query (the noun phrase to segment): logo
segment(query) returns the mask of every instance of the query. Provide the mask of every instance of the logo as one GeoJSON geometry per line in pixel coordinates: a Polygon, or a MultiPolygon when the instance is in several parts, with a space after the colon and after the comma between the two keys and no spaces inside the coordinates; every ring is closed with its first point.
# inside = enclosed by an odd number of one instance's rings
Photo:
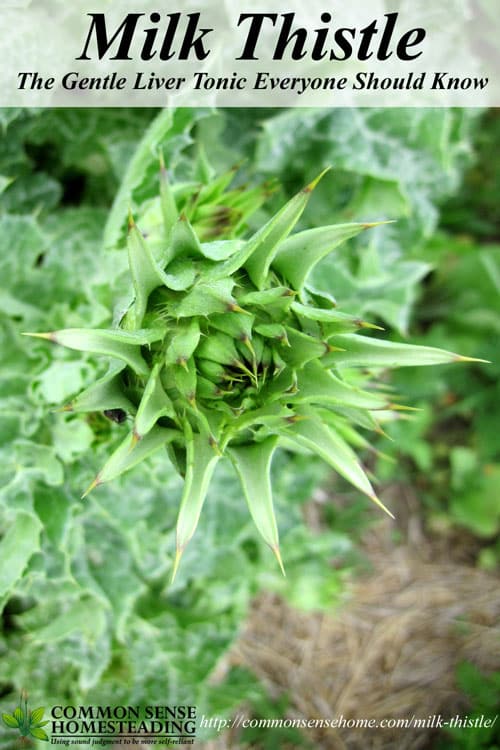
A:
{"type": "Polygon", "coordinates": [[[95,746],[152,745],[161,748],[174,745],[191,745],[195,743],[197,722],[197,707],[193,705],[129,705],[102,706],[98,705],[55,705],[47,710],[47,717],[44,721],[45,707],[39,707],[32,710],[28,708],[28,693],[22,689],[18,706],[10,713],[1,713],[2,723],[11,730],[17,730],[21,736],[19,741],[30,747],[33,739],[67,746],[84,744],[95,746]],[[50,736],[45,731],[46,724],[50,736]]]}
{"type": "Polygon", "coordinates": [[[11,714],[7,713],[2,714],[3,723],[9,728],[14,729],[18,729],[23,738],[27,738],[30,736],[36,739],[48,741],[48,736],[43,728],[49,721],[43,721],[43,717],[45,710],[43,706],[32,710],[28,709],[28,694],[24,689],[21,693],[19,704],[11,714]]]}

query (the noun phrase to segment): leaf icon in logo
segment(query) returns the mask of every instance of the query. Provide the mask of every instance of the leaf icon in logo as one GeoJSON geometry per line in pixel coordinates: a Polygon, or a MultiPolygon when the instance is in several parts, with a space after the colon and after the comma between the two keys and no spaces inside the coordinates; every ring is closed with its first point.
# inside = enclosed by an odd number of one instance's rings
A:
{"type": "Polygon", "coordinates": [[[2,714],[3,723],[8,727],[14,729],[18,729],[24,739],[29,735],[37,739],[45,741],[49,740],[48,734],[41,728],[50,722],[48,720],[42,721],[45,711],[45,707],[38,707],[32,711],[28,709],[28,696],[25,690],[21,690],[20,705],[14,710],[12,714],[6,713],[2,714]],[[20,706],[24,700],[24,709],[20,706]]]}
{"type": "Polygon", "coordinates": [[[44,707],[40,707],[35,709],[31,712],[31,725],[35,725],[39,723],[42,719],[44,714],[44,707]]]}
{"type": "Polygon", "coordinates": [[[30,729],[30,734],[34,737],[40,740],[48,741],[48,736],[44,730],[40,728],[34,727],[30,729]]]}
{"type": "Polygon", "coordinates": [[[17,719],[12,715],[7,713],[3,713],[2,715],[2,719],[5,725],[10,728],[19,728],[19,724],[17,719]]]}

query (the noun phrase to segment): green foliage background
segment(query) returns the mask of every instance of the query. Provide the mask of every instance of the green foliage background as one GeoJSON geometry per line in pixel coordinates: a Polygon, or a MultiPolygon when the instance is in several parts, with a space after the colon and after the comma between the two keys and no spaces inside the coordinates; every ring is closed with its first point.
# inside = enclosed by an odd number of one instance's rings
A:
{"type": "MultiPolygon", "coordinates": [[[[280,455],[273,466],[277,512],[288,579],[282,580],[268,549],[258,540],[234,475],[223,466],[218,471],[194,541],[185,552],[182,572],[174,586],[167,586],[181,482],[161,456],[81,501],[79,497],[120,437],[120,428],[98,414],[85,418],[52,411],[101,373],[97,360],[20,336],[22,331],[110,325],[115,301],[123,294],[127,255],[119,249],[126,209],[141,207],[156,190],[157,154],[141,140],[158,113],[153,110],[6,110],[0,112],[0,347],[0,601],[2,609],[0,697],[4,706],[14,705],[21,688],[29,686],[36,702],[125,703],[197,704],[200,713],[225,715],[246,698],[259,707],[264,691],[252,675],[233,668],[222,683],[209,683],[210,675],[236,637],[252,596],[263,588],[279,591],[298,607],[330,609],[342,599],[354,559],[349,513],[328,512],[335,522],[316,535],[302,524],[302,507],[318,485],[332,482],[324,467],[312,457],[280,455]]],[[[334,293],[342,310],[362,315],[394,331],[394,337],[434,345],[494,361],[490,367],[441,368],[437,374],[422,370],[402,370],[393,381],[406,400],[422,409],[412,422],[399,421],[387,426],[398,447],[383,446],[398,462],[377,467],[379,476],[418,484],[432,524],[464,526],[485,539],[479,563],[492,567],[498,559],[500,477],[498,423],[498,348],[500,300],[500,250],[497,245],[498,173],[490,163],[486,183],[473,170],[461,196],[458,192],[464,170],[473,162],[474,144],[488,153],[499,132],[498,117],[489,115],[487,132],[478,126],[479,113],[456,110],[277,110],[177,111],[170,131],[158,135],[173,179],[194,179],[196,145],[201,143],[218,171],[245,160],[240,180],[251,185],[276,177],[282,188],[252,221],[257,224],[326,166],[334,166],[312,201],[302,226],[345,221],[397,220],[352,241],[340,258],[326,259],[316,273],[315,284],[334,293]]],[[[367,507],[354,492],[339,484],[360,508],[367,507]]],[[[12,741],[5,731],[0,744],[12,741]]]]}

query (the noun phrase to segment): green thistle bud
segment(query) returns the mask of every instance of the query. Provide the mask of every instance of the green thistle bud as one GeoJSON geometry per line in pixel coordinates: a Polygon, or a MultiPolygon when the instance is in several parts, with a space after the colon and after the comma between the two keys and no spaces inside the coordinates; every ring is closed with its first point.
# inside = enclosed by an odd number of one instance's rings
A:
{"type": "Polygon", "coordinates": [[[281,564],[278,534],[273,508],[270,469],[273,454],[280,445],[317,454],[352,484],[390,514],[380,502],[353,449],[369,445],[356,429],[360,427],[381,431],[376,413],[386,418],[395,407],[380,390],[358,388],[360,378],[348,383],[353,367],[374,368],[437,364],[468,359],[449,352],[370,338],[354,332],[372,325],[337,310],[334,298],[307,286],[308,274],[323,257],[374,224],[341,224],[292,233],[321,175],[297,195],[249,239],[240,239],[246,218],[262,204],[267,190],[230,190],[234,171],[213,180],[204,158],[199,170],[206,180],[203,185],[172,187],[161,163],[159,200],[143,219],[160,216],[161,227],[148,227],[146,240],[133,218],[129,217],[128,254],[134,297],[117,329],[89,331],[72,329],[37,335],[70,348],[109,356],[113,361],[109,373],[63,408],[68,411],[123,410],[134,417],[130,432],[108,460],[87,491],[126,472],[163,446],[185,481],[178,518],[174,577],[183,551],[195,531],[215,466],[226,455],[235,466],[254,524],[281,564]]]}

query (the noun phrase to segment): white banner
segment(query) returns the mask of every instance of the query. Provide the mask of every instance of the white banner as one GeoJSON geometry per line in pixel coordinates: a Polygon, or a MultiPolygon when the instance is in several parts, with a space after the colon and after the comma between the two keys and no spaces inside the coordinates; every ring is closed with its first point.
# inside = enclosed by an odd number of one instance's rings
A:
{"type": "Polygon", "coordinates": [[[262,0],[248,4],[217,0],[149,0],[139,3],[129,0],[4,0],[0,11],[2,60],[0,106],[219,106],[223,107],[456,106],[500,106],[499,7],[493,0],[442,0],[438,2],[427,0],[342,0],[262,0]]]}

